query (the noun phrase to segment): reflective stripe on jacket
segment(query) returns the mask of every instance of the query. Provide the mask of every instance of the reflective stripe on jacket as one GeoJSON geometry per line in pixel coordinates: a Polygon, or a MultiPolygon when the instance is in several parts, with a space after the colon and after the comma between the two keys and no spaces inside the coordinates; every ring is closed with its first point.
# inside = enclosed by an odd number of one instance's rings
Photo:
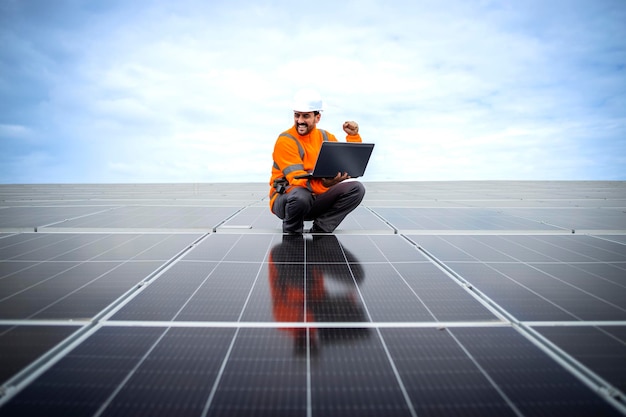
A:
{"type": "MultiPolygon", "coordinates": [[[[274,185],[276,180],[287,179],[286,192],[290,192],[295,187],[304,187],[316,194],[322,194],[329,189],[323,186],[321,179],[296,179],[295,177],[308,174],[313,170],[316,161],[323,141],[338,141],[334,135],[324,130],[315,128],[307,136],[300,136],[294,125],[290,129],[280,134],[276,141],[273,153],[273,161],[272,172],[269,184],[270,209],[277,195],[274,185]]],[[[347,142],[361,142],[361,138],[358,134],[345,136],[347,142]]]]}

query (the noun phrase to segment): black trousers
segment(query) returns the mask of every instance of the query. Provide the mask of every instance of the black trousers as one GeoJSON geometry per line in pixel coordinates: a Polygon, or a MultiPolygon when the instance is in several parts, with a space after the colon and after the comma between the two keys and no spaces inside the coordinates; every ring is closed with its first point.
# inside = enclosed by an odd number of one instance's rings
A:
{"type": "Polygon", "coordinates": [[[365,187],[359,181],[345,181],[331,187],[328,191],[320,195],[313,195],[308,189],[300,187],[294,189],[287,193],[279,195],[273,203],[273,212],[283,220],[283,233],[303,233],[304,221],[313,220],[313,231],[330,233],[336,229],[346,216],[360,204],[365,194],[365,187]]]}

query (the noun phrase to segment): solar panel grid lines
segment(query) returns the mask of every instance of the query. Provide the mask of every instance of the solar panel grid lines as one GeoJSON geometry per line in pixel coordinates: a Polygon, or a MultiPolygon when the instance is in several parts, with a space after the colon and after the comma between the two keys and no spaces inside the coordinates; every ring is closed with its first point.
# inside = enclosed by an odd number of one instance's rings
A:
{"type": "MultiPolygon", "coordinates": [[[[614,304],[619,302],[624,298],[619,296],[620,292],[623,292],[623,286],[615,285],[609,281],[605,285],[595,279],[592,287],[590,279],[594,277],[590,274],[584,278],[580,273],[577,286],[572,283],[572,271],[576,271],[578,263],[571,263],[580,257],[583,261],[599,263],[608,260],[618,260],[622,259],[624,255],[619,252],[621,245],[613,251],[607,251],[603,249],[598,253],[602,255],[607,254],[613,256],[609,259],[603,259],[601,262],[597,257],[593,257],[596,247],[591,248],[594,250],[587,249],[589,256],[572,249],[560,250],[564,245],[558,246],[552,244],[547,248],[558,249],[556,255],[559,258],[552,257],[551,259],[554,263],[545,264],[526,262],[518,258],[510,258],[513,262],[503,262],[507,259],[491,258],[491,260],[481,261],[475,256],[469,255],[467,251],[456,246],[456,248],[462,256],[456,255],[453,258],[445,255],[447,249],[442,246],[439,250],[436,246],[431,246],[431,251],[434,247],[436,251],[441,251],[443,258],[443,262],[453,265],[449,260],[453,259],[457,262],[464,262],[468,261],[479,262],[471,267],[474,269],[481,265],[504,277],[508,277],[514,282],[541,297],[546,298],[532,288],[539,285],[546,289],[546,284],[559,285],[562,290],[558,294],[565,295],[564,291],[569,287],[579,293],[587,295],[587,303],[593,302],[593,299],[597,299],[606,305],[611,305],[618,310],[622,310],[623,306],[614,304]],[[540,274],[541,279],[536,283],[528,279],[535,275],[540,274]],[[519,275],[520,268],[524,271],[523,278],[511,278],[512,276],[519,275]],[[616,293],[617,297],[613,297],[612,292],[616,293]],[[563,275],[564,270],[570,273],[563,275]],[[568,262],[566,265],[562,262],[568,262]],[[552,274],[548,271],[554,271],[552,274]],[[614,302],[609,301],[611,298],[614,302]],[[602,297],[599,293],[603,293],[602,297]]],[[[589,241],[596,241],[591,238],[582,236],[575,238],[568,238],[568,245],[573,240],[590,239],[589,241]]],[[[456,270],[468,268],[462,268],[463,264],[455,263],[456,270]]],[[[555,237],[542,237],[541,240],[553,240],[558,239],[555,237]]],[[[451,243],[454,239],[446,237],[447,238],[439,238],[451,243]]],[[[414,237],[418,241],[424,237],[414,237]]],[[[490,238],[480,237],[482,241],[490,238]]],[[[587,317],[588,320],[600,319],[587,317]]],[[[489,257],[491,255],[483,255],[482,258],[489,257]]],[[[463,240],[467,244],[469,239],[463,240]]],[[[578,245],[570,247],[576,249],[578,245]]],[[[474,249],[467,247],[468,251],[474,249]]],[[[540,238],[532,238],[536,241],[540,238]]],[[[468,262],[467,267],[471,266],[468,262]]],[[[578,278],[575,274],[574,279],[578,278]]],[[[619,317],[611,316],[618,319],[619,317]]]]}
{"type": "MultiPolygon", "coordinates": [[[[25,341],[24,346],[20,346],[20,350],[14,349],[6,350],[4,343],[6,339],[2,340],[4,353],[2,367],[6,368],[5,362],[10,363],[21,360],[23,367],[14,373],[9,374],[9,378],[3,381],[0,392],[0,415],[4,414],[3,406],[14,396],[54,366],[69,353],[95,333],[99,327],[98,324],[89,322],[80,324],[72,323],[65,323],[66,329],[71,328],[70,334],[57,335],[59,339],[53,342],[48,339],[42,339],[40,334],[35,334],[32,340],[25,341]],[[39,345],[42,350],[39,355],[33,355],[32,352],[27,352],[24,348],[31,349],[35,345],[39,345]]],[[[24,328],[37,333],[42,332],[37,327],[46,326],[44,333],[51,330],[47,327],[58,329],[64,327],[59,323],[47,321],[45,323],[32,321],[29,323],[9,324],[9,329],[20,331],[24,328]]],[[[11,338],[10,343],[15,343],[11,338]]]]}
{"type": "Polygon", "coordinates": [[[546,351],[543,345],[538,344],[536,339],[523,337],[516,328],[487,331],[480,329],[469,333],[466,328],[453,330],[465,346],[504,391],[509,393],[511,399],[525,415],[560,413],[582,415],[599,415],[610,414],[614,409],[607,404],[596,404],[594,392],[586,391],[588,387],[578,381],[574,382],[569,379],[571,368],[567,367],[563,368],[561,363],[557,362],[555,356],[543,355],[546,351]],[[532,394],[528,393],[520,397],[520,392],[513,387],[528,384],[533,385],[532,394]],[[500,367],[506,362],[510,372],[517,376],[511,377],[501,372],[493,372],[496,368],[500,367]],[[559,386],[563,388],[551,393],[549,387],[559,386]],[[551,400],[545,401],[549,396],[551,400]],[[515,372],[523,369],[523,372],[515,372]]]}
{"type": "MultiPolygon", "coordinates": [[[[592,389],[602,391],[611,404],[624,413],[626,410],[623,379],[618,375],[623,375],[624,366],[618,360],[609,367],[602,368],[600,375],[590,369],[598,369],[598,364],[594,363],[593,367],[588,367],[589,358],[596,359],[604,355],[615,355],[616,360],[625,349],[626,338],[616,337],[603,326],[569,326],[565,327],[553,326],[543,326],[533,327],[523,324],[522,329],[533,336],[529,340],[537,341],[537,345],[554,359],[572,372],[578,374],[583,381],[592,389]],[[569,339],[565,346],[556,343],[562,335],[569,339]],[[595,338],[593,352],[584,349],[595,338]],[[586,335],[592,334],[593,338],[579,336],[586,335]],[[572,343],[571,337],[576,337],[575,343],[572,343]],[[602,375],[608,375],[610,379],[605,379],[602,375]],[[597,342],[600,335],[601,343],[597,342]],[[581,355],[579,351],[586,351],[581,355]],[[616,385],[608,381],[615,381],[616,385]]],[[[625,327],[618,327],[619,330],[625,327]]]]}
{"type": "Polygon", "coordinates": [[[0,416],[39,414],[101,416],[119,415],[182,416],[248,415],[370,415],[445,416],[626,415],[623,379],[626,347],[626,281],[626,188],[622,182],[458,182],[368,183],[365,201],[330,236],[306,235],[294,241],[282,237],[279,220],[267,210],[267,184],[0,185],[0,371],[2,390],[0,416]]]}
{"type": "Polygon", "coordinates": [[[20,323],[3,322],[0,326],[0,350],[1,356],[5,358],[10,357],[11,361],[4,363],[1,369],[0,378],[3,382],[13,378],[13,385],[19,380],[13,377],[29,367],[33,367],[32,358],[44,356],[51,346],[59,344],[77,330],[81,324],[70,325],[66,324],[55,326],[45,323],[34,324],[25,326],[20,323]]]}
{"type": "MultiPolygon", "coordinates": [[[[596,390],[598,385],[600,390],[607,393],[607,398],[619,409],[624,413],[626,410],[623,405],[624,403],[624,397],[622,393],[615,389],[612,385],[596,375],[592,371],[590,379],[596,383],[596,390]],[[618,401],[614,399],[618,397],[618,401]]],[[[578,361],[574,360],[573,372],[581,372],[579,369],[580,367],[578,361]]],[[[615,299],[616,303],[624,300],[623,294],[618,293],[615,299]]],[[[519,324],[524,327],[526,326],[515,318],[511,317],[512,322],[519,324]]],[[[586,376],[589,371],[586,367],[582,366],[582,372],[586,376]]],[[[614,254],[620,257],[624,255],[618,251],[610,251],[614,254]]],[[[556,263],[547,264],[553,267],[563,266],[562,264],[556,263]]],[[[564,354],[560,349],[556,348],[562,356],[569,358],[568,354],[564,354]]],[[[612,305],[621,311],[623,309],[619,306],[616,306],[609,302],[606,302],[606,304],[612,305]]],[[[608,315],[615,320],[616,316],[613,314],[608,315]]],[[[577,288],[583,292],[587,292],[579,288],[577,288]]],[[[589,385],[594,386],[591,382],[589,385]]],[[[609,291],[607,295],[611,294],[609,291]]],[[[595,295],[589,294],[593,297],[595,295]]],[[[491,299],[490,302],[494,302],[491,299]]],[[[594,325],[591,322],[590,325],[594,325]]]]}
{"type": "MultiPolygon", "coordinates": [[[[74,215],[70,217],[64,218],[61,220],[50,222],[52,223],[38,225],[35,229],[36,232],[41,228],[51,227],[55,225],[60,224],[67,222],[78,221],[83,218],[86,218],[91,216],[109,212],[118,208],[116,207],[107,207],[102,209],[94,211],[90,211],[83,214],[74,215]]],[[[66,207],[58,207],[63,209],[63,212],[65,212],[69,209],[66,207]]]]}

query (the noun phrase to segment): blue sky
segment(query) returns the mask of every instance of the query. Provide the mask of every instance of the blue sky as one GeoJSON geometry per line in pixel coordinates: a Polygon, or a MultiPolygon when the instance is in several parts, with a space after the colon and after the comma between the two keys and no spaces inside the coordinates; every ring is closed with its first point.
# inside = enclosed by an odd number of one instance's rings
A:
{"type": "Polygon", "coordinates": [[[0,9],[0,183],[268,182],[272,148],[278,134],[292,125],[291,96],[300,87],[315,87],[323,96],[327,105],[319,126],[343,138],[341,124],[346,120],[357,120],[364,140],[377,144],[364,180],[626,180],[626,1],[618,0],[489,1],[485,0],[374,0],[297,2],[281,1],[1,0],[0,9]]]}

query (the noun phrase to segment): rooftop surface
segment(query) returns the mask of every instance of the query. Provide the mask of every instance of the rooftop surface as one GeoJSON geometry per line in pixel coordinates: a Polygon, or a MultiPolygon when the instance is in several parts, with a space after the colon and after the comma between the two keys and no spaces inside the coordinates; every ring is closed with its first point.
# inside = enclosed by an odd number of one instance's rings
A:
{"type": "Polygon", "coordinates": [[[280,221],[268,211],[267,184],[0,185],[0,416],[216,416],[223,415],[320,416],[595,416],[626,415],[626,182],[461,182],[366,182],[367,193],[363,202],[333,234],[283,238],[280,221]]]}

